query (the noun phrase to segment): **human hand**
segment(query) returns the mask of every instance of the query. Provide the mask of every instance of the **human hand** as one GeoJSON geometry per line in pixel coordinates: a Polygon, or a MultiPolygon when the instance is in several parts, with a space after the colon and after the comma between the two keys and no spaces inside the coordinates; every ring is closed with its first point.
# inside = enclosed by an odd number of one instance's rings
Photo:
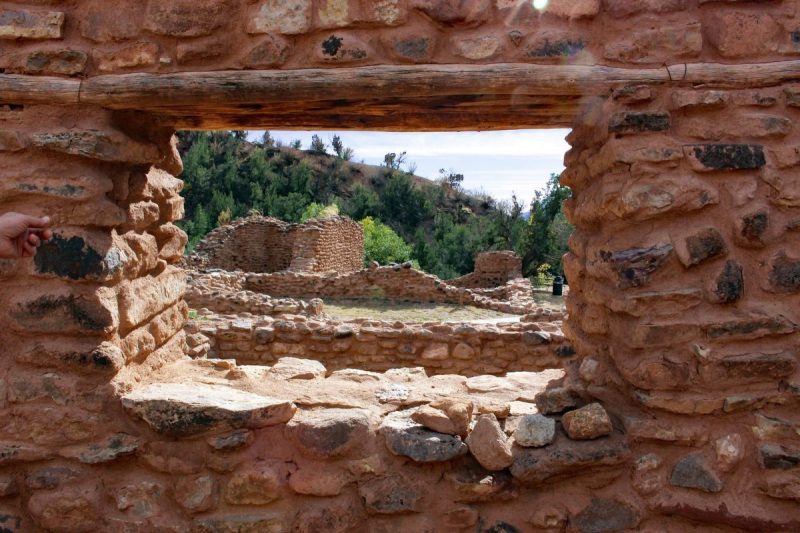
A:
{"type": "Polygon", "coordinates": [[[49,217],[35,217],[13,212],[0,215],[0,258],[14,258],[33,257],[41,242],[49,240],[52,236],[52,232],[48,227],[50,221],[49,217]]]}

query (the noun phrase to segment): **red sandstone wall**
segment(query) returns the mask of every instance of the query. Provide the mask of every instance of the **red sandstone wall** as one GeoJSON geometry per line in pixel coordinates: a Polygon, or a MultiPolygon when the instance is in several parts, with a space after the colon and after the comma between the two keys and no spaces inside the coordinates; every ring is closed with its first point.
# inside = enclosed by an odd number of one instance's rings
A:
{"type": "MultiPolygon", "coordinates": [[[[620,85],[544,106],[516,93],[507,120],[530,113],[530,124],[570,120],[574,99],[586,106],[572,131],[565,179],[575,193],[569,216],[578,229],[565,265],[572,286],[565,332],[579,354],[562,385],[537,398],[553,423],[555,441],[538,449],[511,444],[489,424],[488,440],[500,445],[500,461],[476,463],[482,444],[476,436],[468,457],[459,436],[432,436],[422,425],[392,426],[388,413],[453,397],[501,419],[544,387],[515,376],[489,379],[427,378],[408,370],[378,376],[351,371],[307,384],[295,371],[238,368],[220,361],[168,364],[183,353],[183,276],[168,264],[179,256],[185,238],[170,222],[181,216],[176,184],[151,166],[179,175],[168,123],[160,130],[141,113],[116,113],[83,104],[99,74],[385,65],[522,63],[608,65],[630,69],[687,63],[782,63],[800,52],[798,2],[791,0],[719,2],[700,0],[551,0],[549,12],[538,14],[527,0],[272,1],[189,0],[36,1],[0,3],[0,65],[4,94],[18,95],[24,102],[0,100],[0,209],[52,215],[58,237],[37,260],[1,264],[0,449],[2,527],[20,531],[188,530],[458,530],[505,531],[537,529],[680,531],[701,530],[797,531],[800,527],[797,340],[798,332],[798,87],[785,76],[748,84],[744,67],[734,85],[692,87],[678,75],[657,85],[620,85]],[[257,392],[255,401],[282,394],[252,424],[219,409],[191,410],[193,390],[211,386],[207,399],[228,390],[257,392]],[[166,400],[129,397],[123,411],[119,394],[147,390],[148,380],[191,384],[166,400]],[[577,412],[574,408],[592,399],[602,401],[611,417],[577,412]],[[605,431],[583,440],[577,423],[599,423],[605,431]],[[341,441],[316,417],[318,409],[345,435],[341,441]],[[426,447],[433,441],[450,443],[449,451],[426,447]],[[364,418],[340,410],[366,409],[364,418]]],[[[448,125],[484,95],[404,118],[409,129],[448,125]]],[[[388,101],[379,109],[396,124],[404,105],[388,101]]],[[[291,111],[273,117],[284,126],[296,121],[291,111]]],[[[233,118],[213,115],[209,123],[232,124],[233,118]]],[[[251,108],[236,114],[244,125],[251,108]]],[[[184,124],[205,125],[197,115],[184,124]]],[[[295,112],[315,113],[313,103],[295,112]]]]}
{"type": "Polygon", "coordinates": [[[635,1],[631,0],[551,0],[545,13],[535,10],[529,0],[382,0],[374,3],[351,0],[265,0],[245,2],[206,0],[200,4],[186,0],[114,0],[91,0],[77,4],[66,2],[15,2],[3,8],[2,38],[20,39],[0,57],[0,67],[7,72],[78,77],[131,72],[168,72],[240,69],[289,69],[387,64],[481,64],[485,63],[598,64],[638,67],[698,61],[778,61],[798,54],[796,2],[786,1],[712,3],[702,0],[635,1]]]}
{"type": "Polygon", "coordinates": [[[248,272],[274,272],[287,269],[291,263],[294,235],[289,229],[289,225],[279,220],[267,217],[249,217],[212,230],[197,246],[194,253],[187,261],[189,265],[205,268],[218,268],[226,270],[242,270],[248,272]]]}

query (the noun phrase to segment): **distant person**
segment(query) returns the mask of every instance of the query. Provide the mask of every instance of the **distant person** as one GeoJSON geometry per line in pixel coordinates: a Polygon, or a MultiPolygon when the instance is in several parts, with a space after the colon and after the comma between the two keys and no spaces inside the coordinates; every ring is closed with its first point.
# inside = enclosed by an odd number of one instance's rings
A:
{"type": "Polygon", "coordinates": [[[49,217],[37,217],[11,212],[0,215],[0,258],[13,259],[33,257],[41,243],[52,238],[52,232],[49,228],[50,221],[49,217]]]}

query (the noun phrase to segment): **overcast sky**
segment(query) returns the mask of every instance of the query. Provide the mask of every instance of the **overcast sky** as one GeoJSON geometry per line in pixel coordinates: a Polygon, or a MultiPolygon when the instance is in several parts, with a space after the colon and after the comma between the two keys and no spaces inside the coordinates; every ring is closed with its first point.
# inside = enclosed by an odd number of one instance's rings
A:
{"type": "MultiPolygon", "coordinates": [[[[543,187],[550,174],[562,172],[564,154],[569,148],[564,139],[569,130],[553,129],[549,130],[523,130],[480,132],[400,133],[349,131],[334,132],[330,131],[317,132],[328,145],[334,134],[339,134],[345,146],[353,149],[355,154],[352,160],[372,164],[381,164],[388,152],[407,152],[407,164],[416,164],[416,174],[431,179],[437,178],[441,168],[465,174],[464,187],[469,190],[483,190],[498,200],[509,199],[514,192],[525,205],[529,202],[535,190],[543,187]]],[[[301,139],[303,149],[309,148],[314,132],[294,131],[270,131],[273,137],[287,144],[296,139],[301,139]]],[[[250,132],[251,139],[259,139],[263,132],[250,132]]]]}

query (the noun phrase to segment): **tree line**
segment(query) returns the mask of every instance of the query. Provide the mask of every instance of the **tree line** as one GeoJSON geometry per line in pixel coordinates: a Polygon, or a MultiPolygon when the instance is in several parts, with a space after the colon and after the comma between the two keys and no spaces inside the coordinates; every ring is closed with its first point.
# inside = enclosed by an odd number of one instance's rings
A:
{"type": "Polygon", "coordinates": [[[366,245],[365,261],[393,262],[414,261],[419,267],[444,279],[460,276],[473,271],[475,254],[479,251],[513,249],[522,257],[525,274],[543,279],[561,272],[561,257],[572,229],[563,212],[563,203],[570,195],[569,189],[559,184],[558,175],[551,175],[544,190],[534,191],[529,209],[515,197],[508,201],[497,201],[486,194],[470,194],[462,189],[463,174],[442,169],[437,181],[428,181],[414,175],[414,165],[407,163],[405,152],[387,154],[381,167],[353,162],[354,150],[344,146],[340,138],[335,135],[329,145],[316,134],[308,151],[302,149],[301,141],[294,141],[287,146],[275,141],[267,131],[258,142],[249,142],[245,131],[220,131],[216,132],[179,132],[179,147],[184,163],[183,181],[187,215],[180,225],[189,234],[189,251],[212,229],[237,218],[257,213],[293,222],[336,212],[361,222],[365,229],[366,245]]]}

